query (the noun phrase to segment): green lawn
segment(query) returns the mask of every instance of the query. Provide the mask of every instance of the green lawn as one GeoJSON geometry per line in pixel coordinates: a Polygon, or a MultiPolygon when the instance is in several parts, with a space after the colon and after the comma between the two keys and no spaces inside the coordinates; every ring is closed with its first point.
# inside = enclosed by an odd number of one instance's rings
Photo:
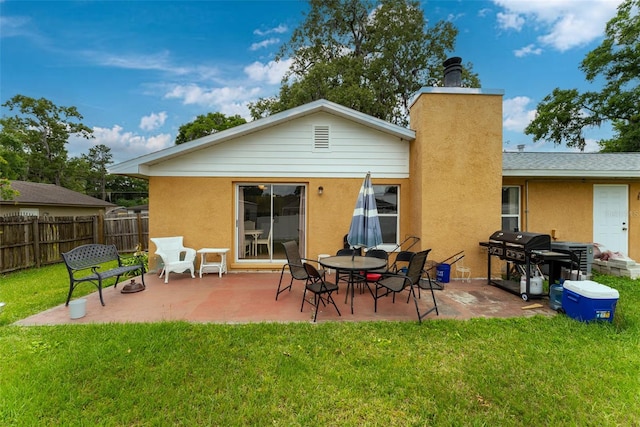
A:
{"type": "Polygon", "coordinates": [[[501,426],[508,425],[640,426],[640,282],[600,275],[595,279],[618,289],[621,295],[613,324],[584,324],[562,316],[506,319],[429,320],[420,325],[416,322],[218,325],[184,323],[77,325],[45,327],[16,327],[11,322],[65,301],[68,280],[63,265],[6,275],[0,279],[0,300],[9,303],[0,317],[0,425],[279,425],[285,426],[440,425],[501,426]]]}

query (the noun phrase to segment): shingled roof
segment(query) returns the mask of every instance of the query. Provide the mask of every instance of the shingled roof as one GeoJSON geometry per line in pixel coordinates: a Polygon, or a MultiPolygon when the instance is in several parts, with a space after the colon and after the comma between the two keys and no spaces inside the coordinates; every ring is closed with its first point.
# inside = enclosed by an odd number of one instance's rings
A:
{"type": "Polygon", "coordinates": [[[35,205],[85,207],[93,207],[104,208],[117,206],[111,203],[61,187],[52,184],[48,184],[19,181],[11,181],[11,188],[19,191],[20,195],[11,200],[2,200],[0,197],[0,204],[9,205],[17,204],[20,205],[35,205]]]}
{"type": "Polygon", "coordinates": [[[536,177],[569,177],[592,178],[598,177],[607,178],[640,178],[640,153],[636,152],[630,153],[571,153],[565,152],[561,153],[547,152],[503,152],[503,176],[536,177]]]}

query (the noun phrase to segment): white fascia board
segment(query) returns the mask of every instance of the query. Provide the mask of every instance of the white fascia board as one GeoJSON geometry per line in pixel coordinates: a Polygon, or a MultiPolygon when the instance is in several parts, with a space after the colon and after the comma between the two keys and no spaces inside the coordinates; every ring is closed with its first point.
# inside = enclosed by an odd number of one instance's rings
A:
{"type": "Polygon", "coordinates": [[[364,113],[362,113],[341,105],[326,101],[320,109],[320,111],[334,114],[353,121],[405,140],[412,141],[415,139],[415,131],[411,129],[396,125],[374,117],[364,113]]]}
{"type": "MultiPolygon", "coordinates": [[[[260,178],[271,179],[278,178],[293,179],[293,178],[305,180],[311,178],[361,178],[367,174],[367,172],[371,172],[373,168],[367,168],[360,171],[357,170],[345,172],[325,171],[299,172],[264,172],[260,171],[246,172],[218,172],[214,173],[205,171],[187,172],[164,172],[158,176],[169,177],[198,177],[205,178],[209,177],[224,178],[260,178]]],[[[376,172],[374,178],[377,179],[405,179],[409,178],[409,174],[405,172],[376,172]]],[[[142,175],[128,174],[126,175],[137,176],[145,179],[151,176],[157,176],[154,174],[146,174],[142,175]]]]}

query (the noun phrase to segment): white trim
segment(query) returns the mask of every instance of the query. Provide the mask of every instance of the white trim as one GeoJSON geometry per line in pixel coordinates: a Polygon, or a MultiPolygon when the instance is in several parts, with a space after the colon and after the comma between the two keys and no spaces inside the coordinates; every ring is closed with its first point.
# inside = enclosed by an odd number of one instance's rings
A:
{"type": "Polygon", "coordinates": [[[629,184],[593,184],[593,208],[592,215],[593,241],[604,245],[608,249],[615,252],[621,252],[624,256],[628,255],[629,245],[630,240],[629,233],[629,184]],[[596,195],[602,195],[601,189],[610,188],[624,189],[624,196],[616,200],[623,206],[607,203],[604,211],[600,210],[602,206],[597,204],[596,195]],[[610,236],[616,236],[620,247],[613,247],[608,241],[610,236]],[[615,234],[610,233],[610,227],[620,227],[619,232],[615,234]],[[599,233],[605,232],[607,237],[603,241],[599,233]],[[598,219],[606,219],[605,223],[598,224],[598,219]],[[613,223],[618,220],[618,224],[613,223]],[[623,209],[617,210],[618,207],[623,209]]]}
{"type": "MultiPolygon", "coordinates": [[[[240,188],[243,186],[257,186],[261,185],[270,186],[287,186],[304,187],[305,195],[305,204],[304,208],[305,214],[304,232],[306,237],[304,242],[308,241],[308,214],[309,192],[309,187],[308,183],[302,182],[272,182],[267,181],[259,183],[253,182],[240,182],[234,183],[234,213],[235,217],[234,238],[236,249],[233,254],[233,262],[240,264],[259,264],[264,265],[273,264],[277,264],[281,265],[283,262],[287,262],[286,256],[283,258],[274,258],[275,248],[272,248],[273,251],[270,259],[256,258],[238,258],[238,249],[241,244],[239,240],[239,224],[240,222],[238,205],[240,188]]],[[[273,215],[273,197],[271,197],[271,212],[272,216],[270,225],[273,229],[274,224],[273,215]]],[[[299,248],[302,252],[301,256],[306,258],[306,248],[299,248]]],[[[273,244],[273,239],[271,243],[273,244]]]]}
{"type": "MultiPolygon", "coordinates": [[[[517,188],[517,194],[518,198],[517,203],[517,214],[506,214],[502,213],[502,201],[501,204],[501,223],[504,218],[517,218],[517,223],[518,229],[522,230],[522,209],[523,205],[522,194],[522,190],[521,186],[517,185],[502,185],[502,189],[517,188]]],[[[528,206],[525,207],[528,209],[528,206]]]]}
{"type": "Polygon", "coordinates": [[[412,95],[409,103],[410,109],[422,94],[442,94],[465,95],[473,94],[482,95],[487,95],[504,96],[505,91],[501,89],[470,88],[462,87],[423,87],[412,95]]]}

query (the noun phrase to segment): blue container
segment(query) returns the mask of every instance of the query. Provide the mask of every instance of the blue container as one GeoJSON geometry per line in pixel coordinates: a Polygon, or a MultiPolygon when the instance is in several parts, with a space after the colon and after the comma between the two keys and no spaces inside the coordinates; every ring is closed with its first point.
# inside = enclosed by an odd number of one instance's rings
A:
{"type": "Polygon", "coordinates": [[[612,322],[619,297],[618,291],[607,286],[591,281],[570,281],[566,280],[563,285],[562,302],[562,307],[568,316],[577,320],[585,322],[596,321],[605,321],[612,322]]]}
{"type": "Polygon", "coordinates": [[[450,268],[451,268],[450,264],[449,264],[441,263],[443,264],[439,264],[436,268],[436,273],[437,281],[441,283],[449,283],[450,279],[450,268]]]}
{"type": "Polygon", "coordinates": [[[557,311],[562,308],[562,304],[563,286],[562,284],[554,284],[550,286],[549,294],[549,298],[550,308],[557,311]]]}

